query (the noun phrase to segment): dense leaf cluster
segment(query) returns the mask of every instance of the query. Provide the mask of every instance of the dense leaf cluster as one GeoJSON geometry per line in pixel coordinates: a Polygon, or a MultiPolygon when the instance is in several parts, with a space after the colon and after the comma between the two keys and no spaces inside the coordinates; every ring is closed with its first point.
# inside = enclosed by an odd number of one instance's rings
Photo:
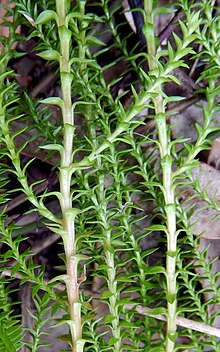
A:
{"type": "Polygon", "coordinates": [[[219,212],[219,206],[190,174],[198,164],[198,154],[209,148],[211,136],[220,129],[212,124],[218,111],[219,49],[219,14],[210,1],[181,1],[161,7],[154,1],[144,1],[144,9],[140,10],[145,23],[142,34],[146,39],[146,48],[132,42],[132,33],[125,35],[123,30],[128,24],[116,22],[121,10],[121,2],[104,0],[94,1],[33,1],[17,0],[15,9],[7,9],[15,20],[3,23],[10,29],[8,38],[2,38],[0,62],[0,201],[1,205],[0,224],[1,255],[0,304],[0,350],[18,351],[24,346],[32,352],[48,347],[46,325],[53,320],[53,315],[61,308],[64,313],[55,325],[68,324],[70,335],[62,337],[74,352],[91,351],[170,351],[189,348],[193,351],[219,350],[220,346],[216,337],[203,336],[195,330],[169,328],[170,308],[173,304],[178,312],[173,314],[212,325],[219,312],[210,315],[210,307],[219,300],[218,273],[212,274],[213,262],[207,264],[207,250],[199,250],[199,239],[195,238],[190,220],[192,215],[191,198],[181,201],[185,188],[192,184],[200,199],[219,212]],[[26,239],[7,213],[7,202],[11,194],[23,193],[34,211],[38,212],[46,227],[60,236],[63,252],[60,256],[64,264],[59,269],[62,273],[48,282],[45,268],[36,264],[30,250],[20,250],[26,239]],[[180,84],[174,70],[188,68],[190,60],[206,63],[199,80],[204,83],[195,94],[201,94],[206,103],[202,105],[203,125],[196,124],[197,139],[193,144],[184,138],[172,139],[172,127],[168,123],[167,110],[171,103],[179,103],[184,97],[168,95],[165,84],[180,84]],[[20,89],[10,63],[22,55],[14,44],[23,42],[23,38],[15,32],[18,24],[24,26],[31,40],[35,39],[37,56],[45,60],[59,78],[60,96],[44,97],[38,101],[20,89]],[[36,138],[43,138],[41,147],[47,154],[48,160],[53,156],[56,161],[53,166],[58,176],[60,186],[51,190],[49,186],[39,196],[35,188],[45,180],[29,181],[27,171],[34,159],[23,162],[23,152],[36,138]],[[32,284],[33,311],[29,311],[33,324],[31,329],[21,325],[21,316],[13,312],[11,285],[16,278],[20,285],[32,284]],[[165,47],[161,47],[155,35],[155,19],[159,13],[166,14],[176,9],[185,14],[165,47]],[[19,145],[15,142],[29,129],[35,129],[37,134],[19,145]],[[137,306],[152,308],[154,317],[137,313],[137,306]],[[9,190],[12,174],[20,185],[9,190]],[[120,66],[124,68],[118,76],[111,77],[111,72],[120,66]],[[50,199],[55,199],[56,212],[47,205],[50,199]],[[154,121],[153,127],[145,129],[149,118],[154,121]],[[211,292],[210,300],[203,302],[204,295],[211,292]],[[168,324],[158,318],[158,313],[166,317],[168,324]],[[52,124],[54,106],[58,116],[52,124]],[[210,284],[206,287],[201,286],[204,278],[210,284]],[[177,279],[173,292],[169,287],[177,279]],[[16,122],[21,121],[23,127],[18,129],[16,122]],[[75,286],[70,275],[74,270],[75,286]],[[77,300],[70,297],[74,290],[77,300]],[[24,339],[28,330],[29,340],[24,339]]]}

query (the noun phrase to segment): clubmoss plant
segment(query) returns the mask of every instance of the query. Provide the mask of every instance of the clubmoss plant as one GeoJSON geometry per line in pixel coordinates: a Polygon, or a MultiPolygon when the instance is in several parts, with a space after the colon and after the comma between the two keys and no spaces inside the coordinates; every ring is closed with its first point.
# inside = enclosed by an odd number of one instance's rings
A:
{"type": "Polygon", "coordinates": [[[219,211],[217,200],[210,198],[194,179],[192,171],[200,163],[197,159],[200,152],[209,149],[211,136],[219,130],[214,121],[219,111],[218,101],[219,59],[219,11],[213,7],[213,1],[181,1],[161,7],[157,1],[145,0],[138,10],[144,22],[139,46],[124,17],[124,23],[117,23],[123,11],[121,2],[75,0],[35,1],[17,0],[14,8],[7,8],[8,13],[14,17],[12,22],[5,20],[2,24],[10,29],[8,37],[2,37],[0,64],[0,147],[1,160],[0,197],[1,274],[0,349],[10,351],[27,351],[56,350],[54,346],[48,345],[46,325],[54,319],[53,314],[63,309],[54,326],[68,325],[68,335],[61,337],[73,352],[176,351],[187,349],[191,351],[219,350],[218,329],[211,329],[218,312],[210,316],[209,307],[219,301],[218,274],[212,275],[213,262],[207,264],[207,250],[199,251],[199,237],[194,237],[190,210],[192,199],[183,201],[186,190],[190,183],[195,192],[209,207],[219,211]],[[65,264],[59,267],[61,274],[48,279],[47,269],[37,262],[37,254],[26,248],[28,233],[21,228],[9,211],[10,194],[17,195],[28,203],[29,211],[38,213],[42,224],[49,230],[60,236],[61,261],[65,264]],[[183,136],[175,139],[169,120],[170,104],[178,104],[185,97],[168,94],[167,84],[180,85],[178,72],[187,75],[190,64],[206,64],[192,93],[205,101],[202,106],[203,124],[196,124],[197,139],[194,143],[183,136]],[[12,64],[21,57],[19,43],[23,43],[22,35],[15,32],[19,24],[24,27],[29,39],[35,42],[34,54],[43,60],[58,78],[59,95],[37,99],[20,89],[12,64]],[[31,153],[29,147],[39,136],[43,142],[37,152],[40,160],[45,152],[57,178],[55,186],[42,179],[32,182],[28,175],[35,158],[24,158],[31,153]],[[32,326],[22,326],[20,312],[12,302],[14,295],[19,299],[18,290],[11,288],[16,279],[20,285],[31,284],[33,309],[28,312],[32,320],[32,326]],[[171,21],[168,27],[174,28],[172,36],[166,28],[167,44],[160,43],[161,36],[156,37],[157,15],[176,12],[183,16],[175,24],[171,21]],[[22,136],[34,127],[38,135],[23,142],[22,136]],[[204,277],[211,283],[207,288],[202,287],[204,277]],[[206,292],[212,292],[212,298],[205,303],[206,292]],[[196,321],[205,323],[202,331],[196,321]],[[13,187],[12,174],[17,184],[13,187]],[[207,326],[207,336],[202,332],[207,326]],[[57,122],[53,130],[52,120],[57,122]],[[147,47],[142,46],[144,37],[147,47]],[[182,320],[184,328],[179,329],[182,320]]]}

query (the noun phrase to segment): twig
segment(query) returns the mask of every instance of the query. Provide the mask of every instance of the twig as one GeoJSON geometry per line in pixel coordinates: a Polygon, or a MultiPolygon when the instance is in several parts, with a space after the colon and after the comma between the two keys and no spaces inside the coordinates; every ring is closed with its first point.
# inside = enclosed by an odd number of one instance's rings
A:
{"type": "MultiPolygon", "coordinates": [[[[211,326],[207,324],[188,319],[180,317],[177,317],[176,320],[177,325],[188,329],[192,329],[193,330],[220,338],[220,329],[211,326]]],[[[149,308],[138,305],[135,309],[139,313],[143,315],[146,315],[162,321],[167,321],[166,315],[160,314],[155,315],[150,313],[151,309],[149,308]]],[[[124,307],[128,310],[134,308],[134,305],[127,305],[124,307]]]]}

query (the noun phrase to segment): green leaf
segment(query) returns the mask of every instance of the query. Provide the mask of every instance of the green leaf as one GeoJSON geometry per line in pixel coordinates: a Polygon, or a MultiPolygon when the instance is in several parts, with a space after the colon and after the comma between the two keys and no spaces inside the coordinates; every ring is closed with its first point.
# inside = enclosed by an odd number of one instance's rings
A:
{"type": "Polygon", "coordinates": [[[141,258],[143,259],[147,256],[151,255],[152,254],[159,249],[157,248],[153,248],[149,249],[145,251],[141,252],[141,258]]]}
{"type": "Polygon", "coordinates": [[[42,12],[38,17],[35,22],[35,26],[36,25],[44,24],[54,19],[57,21],[57,15],[54,11],[50,10],[46,10],[42,12]]]}
{"type": "Polygon", "coordinates": [[[102,264],[98,266],[98,270],[106,270],[110,268],[111,267],[106,264],[102,264]]]}
{"type": "Polygon", "coordinates": [[[114,296],[114,293],[111,292],[107,290],[103,292],[101,298],[102,299],[108,299],[110,297],[114,296]]]}
{"type": "Polygon", "coordinates": [[[177,298],[177,295],[175,294],[171,294],[167,293],[166,297],[167,301],[171,304],[173,304],[177,298]]]}
{"type": "Polygon", "coordinates": [[[182,306],[184,307],[179,307],[177,310],[178,316],[180,312],[182,315],[182,313],[191,312],[196,312],[198,308],[196,306],[194,307],[182,306]]]}
{"type": "Polygon", "coordinates": [[[89,310],[93,311],[94,308],[93,307],[89,302],[84,302],[86,301],[83,302],[82,300],[81,304],[82,306],[89,310]]]}
{"type": "Polygon", "coordinates": [[[112,337],[110,338],[109,338],[108,342],[108,346],[112,346],[119,341],[117,340],[119,339],[112,337]]]}
{"type": "Polygon", "coordinates": [[[114,253],[116,249],[111,245],[109,244],[104,246],[105,250],[111,252],[109,253],[114,253]]]}
{"type": "Polygon", "coordinates": [[[11,337],[10,339],[7,333],[7,329],[5,329],[3,324],[1,322],[0,329],[0,341],[3,343],[5,351],[12,352],[16,352],[16,350],[14,346],[14,344],[11,339],[11,337]]]}
{"type": "Polygon", "coordinates": [[[115,316],[108,314],[106,315],[104,320],[105,324],[108,324],[115,320],[117,318],[115,316]]]}
{"type": "Polygon", "coordinates": [[[175,258],[177,256],[178,252],[178,250],[176,251],[169,251],[167,252],[167,256],[172,257],[170,258],[175,258]]]}
{"type": "Polygon", "coordinates": [[[112,246],[113,244],[116,248],[118,246],[122,247],[126,246],[126,243],[121,240],[117,239],[113,240],[112,240],[111,244],[112,242],[112,246]]]}
{"type": "Polygon", "coordinates": [[[62,154],[64,149],[62,145],[58,144],[49,144],[47,145],[39,146],[39,148],[47,150],[59,151],[60,153],[61,154],[62,154]]]}
{"type": "Polygon", "coordinates": [[[178,336],[177,333],[168,333],[168,338],[173,342],[175,342],[178,336]]]}
{"type": "Polygon", "coordinates": [[[151,350],[151,352],[164,352],[164,348],[162,347],[152,347],[151,350]]]}
{"type": "Polygon", "coordinates": [[[124,320],[125,321],[121,321],[119,324],[120,327],[129,328],[135,329],[140,327],[139,326],[134,324],[134,323],[129,322],[124,320]]]}
{"type": "Polygon", "coordinates": [[[59,63],[60,59],[60,55],[59,52],[55,50],[50,49],[48,50],[42,51],[42,52],[37,54],[37,56],[38,56],[46,60],[51,61],[58,61],[59,63]]]}
{"type": "Polygon", "coordinates": [[[32,295],[34,298],[40,289],[41,288],[39,284],[37,284],[39,285],[35,284],[32,289],[32,295]]]}
{"type": "Polygon", "coordinates": [[[51,98],[47,98],[39,101],[41,103],[46,104],[59,106],[62,110],[64,106],[64,103],[62,99],[58,97],[49,97],[51,98]]]}
{"type": "Polygon", "coordinates": [[[77,264],[81,261],[88,261],[86,260],[90,259],[90,257],[84,254],[82,254],[78,253],[80,254],[76,254],[72,256],[71,257],[71,262],[75,264],[75,263],[77,264]]]}
{"type": "MultiPolygon", "coordinates": [[[[74,63],[79,63],[83,64],[84,63],[88,65],[90,64],[94,64],[96,63],[94,59],[84,59],[86,58],[82,59],[77,57],[73,57],[69,62],[70,66],[74,63]]],[[[76,105],[77,104],[83,104],[88,105],[86,104],[91,104],[91,102],[85,102],[87,101],[83,102],[80,101],[78,102],[73,103],[76,105]]]]}
{"type": "Polygon", "coordinates": [[[81,213],[81,210],[77,208],[70,208],[66,210],[65,213],[66,218],[71,221],[71,220],[73,221],[76,217],[78,215],[81,213]]]}
{"type": "Polygon", "coordinates": [[[60,73],[62,83],[65,87],[69,87],[71,85],[73,78],[73,74],[66,72],[61,72],[61,75],[60,73]]]}
{"type": "Polygon", "coordinates": [[[162,231],[167,232],[167,230],[166,226],[158,224],[154,225],[152,225],[147,228],[147,230],[152,231],[162,231]]]}
{"type": "Polygon", "coordinates": [[[78,339],[76,343],[76,349],[80,351],[83,351],[83,347],[85,344],[87,340],[83,339],[78,339]]]}
{"type": "Polygon", "coordinates": [[[126,282],[130,283],[131,282],[135,282],[135,281],[126,276],[118,276],[117,279],[118,282],[126,282]]]}
{"type": "Polygon", "coordinates": [[[147,314],[152,315],[158,315],[165,314],[165,315],[167,314],[167,310],[163,307],[159,307],[157,308],[153,308],[148,310],[147,313],[147,314]]]}
{"type": "Polygon", "coordinates": [[[66,282],[70,280],[69,279],[68,275],[65,274],[61,275],[55,277],[48,282],[51,283],[58,281],[62,281],[66,283],[66,282]]]}
{"type": "Polygon", "coordinates": [[[68,45],[69,45],[69,44],[71,40],[72,33],[68,28],[63,25],[59,27],[59,33],[61,42],[62,41],[68,45]]]}
{"type": "Polygon", "coordinates": [[[97,38],[93,36],[88,35],[86,38],[86,44],[90,46],[105,46],[106,44],[104,42],[97,38]]]}
{"type": "Polygon", "coordinates": [[[123,298],[117,301],[117,306],[132,305],[137,305],[137,302],[133,301],[132,301],[130,297],[126,298],[123,298]]]}
{"type": "Polygon", "coordinates": [[[161,273],[166,274],[166,271],[164,267],[160,266],[151,266],[153,267],[148,267],[147,270],[147,274],[157,274],[161,273]]]}

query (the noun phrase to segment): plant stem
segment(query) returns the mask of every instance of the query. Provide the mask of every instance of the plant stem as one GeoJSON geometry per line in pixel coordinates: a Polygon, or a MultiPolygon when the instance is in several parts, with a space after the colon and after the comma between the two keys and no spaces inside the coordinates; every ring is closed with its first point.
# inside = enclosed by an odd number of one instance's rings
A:
{"type": "MultiPolygon", "coordinates": [[[[176,332],[176,314],[177,306],[176,293],[177,289],[176,284],[176,259],[177,247],[175,201],[172,168],[172,159],[170,153],[170,149],[167,128],[164,104],[160,85],[156,89],[157,95],[154,100],[155,108],[155,117],[158,130],[158,135],[160,147],[161,165],[163,178],[162,182],[165,207],[167,230],[167,243],[166,266],[167,273],[166,277],[167,281],[167,329],[166,348],[166,352],[174,351],[174,347],[176,332]]],[[[154,30],[153,1],[145,0],[146,26],[146,38],[149,57],[148,62],[150,71],[157,68],[157,63],[155,59],[156,55],[156,50],[154,30]]]]}
{"type": "Polygon", "coordinates": [[[62,112],[64,129],[63,151],[61,157],[61,164],[59,177],[61,194],[60,203],[62,214],[64,235],[63,236],[65,255],[65,261],[67,273],[66,286],[69,305],[70,319],[69,325],[72,337],[72,352],[82,352],[84,343],[82,339],[81,308],[81,304],[79,300],[79,288],[77,271],[78,261],[76,250],[75,229],[75,218],[77,211],[72,208],[71,185],[71,177],[72,175],[70,167],[73,161],[74,118],[71,97],[71,91],[72,75],[70,72],[70,58],[69,53],[71,41],[71,33],[66,24],[66,0],[56,0],[56,8],[58,19],[58,30],[60,42],[60,73],[63,104],[62,112]]]}
{"type": "MultiPolygon", "coordinates": [[[[116,340],[114,344],[114,352],[120,352],[121,348],[121,330],[119,324],[119,311],[118,302],[120,298],[120,294],[118,291],[116,275],[117,274],[115,262],[115,253],[110,250],[112,243],[112,233],[111,226],[108,219],[108,208],[109,204],[105,197],[105,183],[104,176],[102,170],[103,169],[101,157],[98,157],[95,162],[98,170],[96,180],[98,187],[95,194],[91,196],[94,205],[98,206],[99,208],[97,212],[99,222],[101,223],[101,231],[103,235],[103,241],[104,253],[105,261],[108,267],[107,272],[107,283],[109,292],[113,295],[109,297],[109,312],[114,318],[111,323],[111,327],[112,335],[116,340]]],[[[87,111],[86,118],[90,136],[95,148],[97,145],[96,132],[94,118],[87,106],[87,111]]],[[[112,148],[110,149],[113,158],[114,153],[114,149],[112,148]]]]}

